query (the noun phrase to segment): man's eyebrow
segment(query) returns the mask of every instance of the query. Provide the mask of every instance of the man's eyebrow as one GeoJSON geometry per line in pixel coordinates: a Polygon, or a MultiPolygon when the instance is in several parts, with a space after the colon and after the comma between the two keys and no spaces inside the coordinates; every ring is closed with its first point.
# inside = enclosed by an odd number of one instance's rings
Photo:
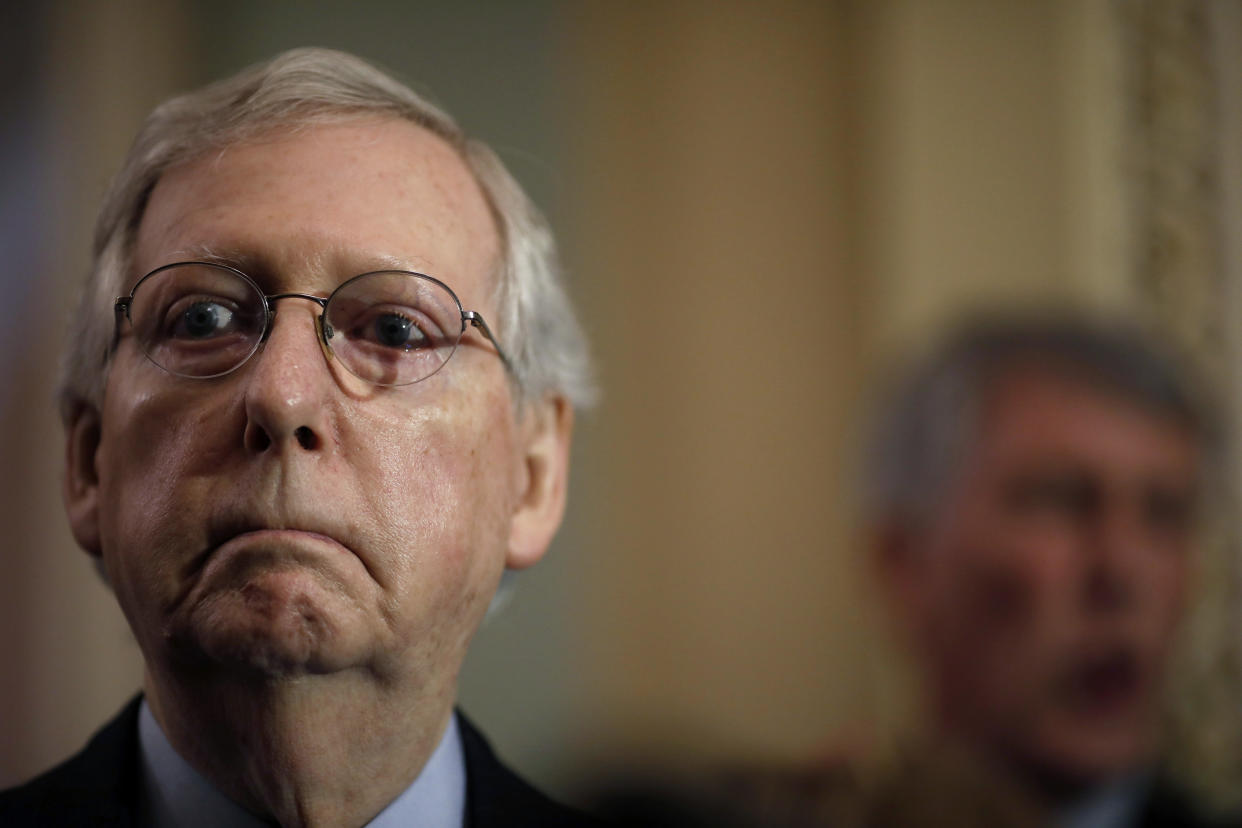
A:
{"type": "MultiPolygon", "coordinates": [[[[256,279],[265,276],[271,268],[268,260],[263,256],[241,248],[197,243],[180,249],[172,257],[172,261],[203,261],[230,266],[256,279]]],[[[428,275],[437,275],[428,271],[428,263],[420,257],[340,251],[336,254],[327,256],[336,263],[328,269],[338,276],[351,276],[373,271],[392,270],[419,272],[428,275]]]]}
{"type": "Polygon", "coordinates": [[[260,257],[240,249],[204,244],[194,244],[178,250],[171,259],[177,261],[202,261],[230,266],[235,268],[249,275],[261,269],[263,264],[260,257]]]}
{"type": "Polygon", "coordinates": [[[379,270],[395,270],[419,272],[428,275],[436,275],[427,272],[427,261],[417,258],[401,257],[379,254],[377,255],[369,255],[362,259],[357,260],[357,264],[363,265],[363,269],[358,269],[357,273],[379,270]]]}

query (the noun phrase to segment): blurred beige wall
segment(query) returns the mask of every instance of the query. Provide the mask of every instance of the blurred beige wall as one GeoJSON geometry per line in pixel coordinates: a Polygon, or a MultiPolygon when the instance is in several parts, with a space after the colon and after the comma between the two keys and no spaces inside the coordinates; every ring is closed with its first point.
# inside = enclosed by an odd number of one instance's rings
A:
{"type": "Polygon", "coordinates": [[[141,681],[141,658],[118,608],[93,567],[73,543],[60,506],[61,429],[54,402],[55,377],[62,338],[73,334],[68,305],[88,262],[92,223],[103,193],[141,118],[156,103],[179,87],[185,25],[176,5],[144,0],[108,2],[62,2],[31,10],[20,29],[5,28],[10,54],[22,54],[34,79],[34,99],[22,107],[14,94],[5,99],[15,116],[6,121],[6,139],[22,128],[38,138],[33,144],[3,143],[11,155],[4,160],[37,177],[32,200],[6,213],[5,250],[38,247],[25,270],[4,269],[4,289],[23,298],[23,306],[9,309],[10,334],[15,340],[6,368],[0,467],[9,471],[0,482],[0,519],[8,529],[0,574],[0,786],[16,782],[73,751],[136,690],[141,681]]]}
{"type": "Polygon", "coordinates": [[[858,692],[867,636],[859,634],[846,523],[848,491],[841,486],[852,409],[867,341],[861,275],[852,265],[853,235],[849,57],[842,8],[817,3],[764,4],[599,4],[576,27],[577,105],[583,124],[571,167],[583,203],[571,232],[575,257],[592,268],[583,302],[594,330],[606,396],[591,433],[605,495],[585,504],[599,553],[586,584],[592,645],[584,654],[593,719],[606,729],[600,750],[633,749],[636,758],[669,759],[807,746],[833,726],[870,714],[866,694],[858,692]]]}
{"type": "MultiPolygon", "coordinates": [[[[545,563],[521,578],[511,608],[482,632],[463,675],[463,699],[507,757],[555,791],[569,791],[584,766],[616,762],[674,763],[803,756],[842,735],[884,731],[902,716],[906,692],[883,681],[893,668],[873,613],[852,523],[851,472],[865,388],[884,355],[929,333],[966,307],[997,301],[1047,301],[1121,308],[1131,301],[1122,269],[1115,56],[1104,2],[1002,0],[604,3],[465,4],[313,3],[313,13],[280,4],[68,0],[48,6],[44,72],[56,162],[47,169],[58,211],[45,265],[54,276],[34,302],[40,318],[57,317],[85,264],[90,216],[142,114],[163,95],[292,45],[314,43],[356,50],[421,82],[483,138],[495,141],[552,216],[599,364],[604,394],[601,408],[581,419],[568,524],[545,563]]],[[[5,411],[3,507],[12,542],[0,565],[0,785],[25,777],[71,751],[140,683],[139,659],[110,600],[64,530],[58,495],[59,435],[48,400],[61,327],[31,324],[26,359],[11,367],[5,411]]]]}

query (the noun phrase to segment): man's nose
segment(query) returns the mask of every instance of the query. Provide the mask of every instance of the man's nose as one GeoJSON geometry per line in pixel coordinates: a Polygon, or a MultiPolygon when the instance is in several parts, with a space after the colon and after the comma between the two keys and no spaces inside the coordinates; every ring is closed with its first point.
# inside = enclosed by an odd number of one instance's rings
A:
{"type": "Polygon", "coordinates": [[[1138,575],[1145,564],[1144,557],[1149,551],[1140,516],[1125,504],[1113,502],[1102,508],[1096,518],[1088,544],[1086,590],[1089,604],[1097,609],[1110,610],[1123,609],[1133,604],[1139,597],[1138,575]]]}
{"type": "Polygon", "coordinates": [[[320,309],[313,301],[289,297],[278,304],[266,339],[260,351],[253,357],[246,373],[244,446],[251,452],[299,450],[312,452],[325,450],[330,434],[331,396],[335,388],[335,380],[322,350],[317,323],[320,309]]]}

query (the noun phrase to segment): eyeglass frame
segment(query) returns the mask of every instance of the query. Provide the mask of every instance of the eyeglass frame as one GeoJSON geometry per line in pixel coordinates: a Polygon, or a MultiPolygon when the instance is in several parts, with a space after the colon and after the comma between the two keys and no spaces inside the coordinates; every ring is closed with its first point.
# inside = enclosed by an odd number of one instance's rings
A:
{"type": "MultiPolygon", "coordinates": [[[[360,377],[365,382],[382,387],[400,387],[419,383],[437,374],[448,362],[459,347],[469,325],[477,328],[494,347],[506,370],[513,374],[512,363],[482,315],[476,311],[465,309],[456,293],[442,280],[421,272],[398,269],[383,269],[364,272],[346,279],[325,297],[299,292],[266,294],[256,281],[238,268],[219,262],[188,260],[162,265],[148,272],[136,282],[128,295],[114,299],[115,325],[112,352],[119,346],[122,315],[133,328],[134,323],[130,312],[137,289],[148,279],[162,272],[178,267],[196,265],[229,271],[249,284],[262,299],[264,311],[264,326],[254,348],[237,364],[225,371],[205,376],[199,376],[175,372],[158,363],[144,348],[140,348],[147,359],[162,370],[171,375],[191,379],[207,380],[229,375],[249,362],[263,347],[272,329],[276,312],[274,302],[288,298],[302,298],[316,303],[322,309],[316,319],[316,334],[320,345],[328,359],[335,358],[335,353],[330,344],[325,317],[327,307],[335,295],[348,285],[365,277],[381,274],[403,274],[428,281],[444,289],[453,300],[461,315],[461,328],[453,345],[453,350],[433,372],[407,383],[395,384],[380,383],[360,377]]],[[[358,376],[352,369],[342,363],[351,374],[358,376]]]]}

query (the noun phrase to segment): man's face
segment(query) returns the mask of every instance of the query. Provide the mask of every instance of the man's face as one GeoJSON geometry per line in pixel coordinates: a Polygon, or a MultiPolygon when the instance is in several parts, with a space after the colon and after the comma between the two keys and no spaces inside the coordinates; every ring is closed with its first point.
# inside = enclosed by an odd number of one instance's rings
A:
{"type": "Polygon", "coordinates": [[[925,529],[909,539],[901,561],[902,602],[929,675],[934,701],[946,726],[995,755],[1067,782],[1089,782],[1132,769],[1149,759],[1155,739],[1162,673],[1183,607],[1191,548],[1198,468],[1196,445],[1186,430],[1124,398],[1032,365],[998,381],[985,401],[977,443],[968,451],[954,489],[925,529]]]}
{"type": "MultiPolygon", "coordinates": [[[[233,374],[209,380],[171,376],[145,358],[125,328],[109,377],[95,445],[89,427],[70,430],[85,484],[67,484],[70,519],[83,546],[101,553],[114,589],[151,667],[186,663],[280,675],[360,670],[384,680],[429,682],[431,691],[450,692],[458,665],[506,564],[523,565],[538,557],[559,520],[559,508],[532,502],[529,439],[534,416],[516,419],[505,367],[489,344],[471,329],[444,370],[415,385],[385,388],[368,385],[326,358],[315,335],[316,303],[284,298],[264,348],[233,374]],[[542,507],[539,545],[522,536],[515,558],[515,526],[529,520],[531,505],[542,507]]],[[[271,134],[171,169],[158,182],[139,228],[132,279],[163,264],[212,256],[245,271],[268,293],[299,292],[325,296],[349,277],[372,270],[398,268],[435,275],[495,325],[492,279],[499,241],[487,204],[471,175],[454,151],[437,137],[405,121],[375,120],[316,126],[271,134]]]]}

